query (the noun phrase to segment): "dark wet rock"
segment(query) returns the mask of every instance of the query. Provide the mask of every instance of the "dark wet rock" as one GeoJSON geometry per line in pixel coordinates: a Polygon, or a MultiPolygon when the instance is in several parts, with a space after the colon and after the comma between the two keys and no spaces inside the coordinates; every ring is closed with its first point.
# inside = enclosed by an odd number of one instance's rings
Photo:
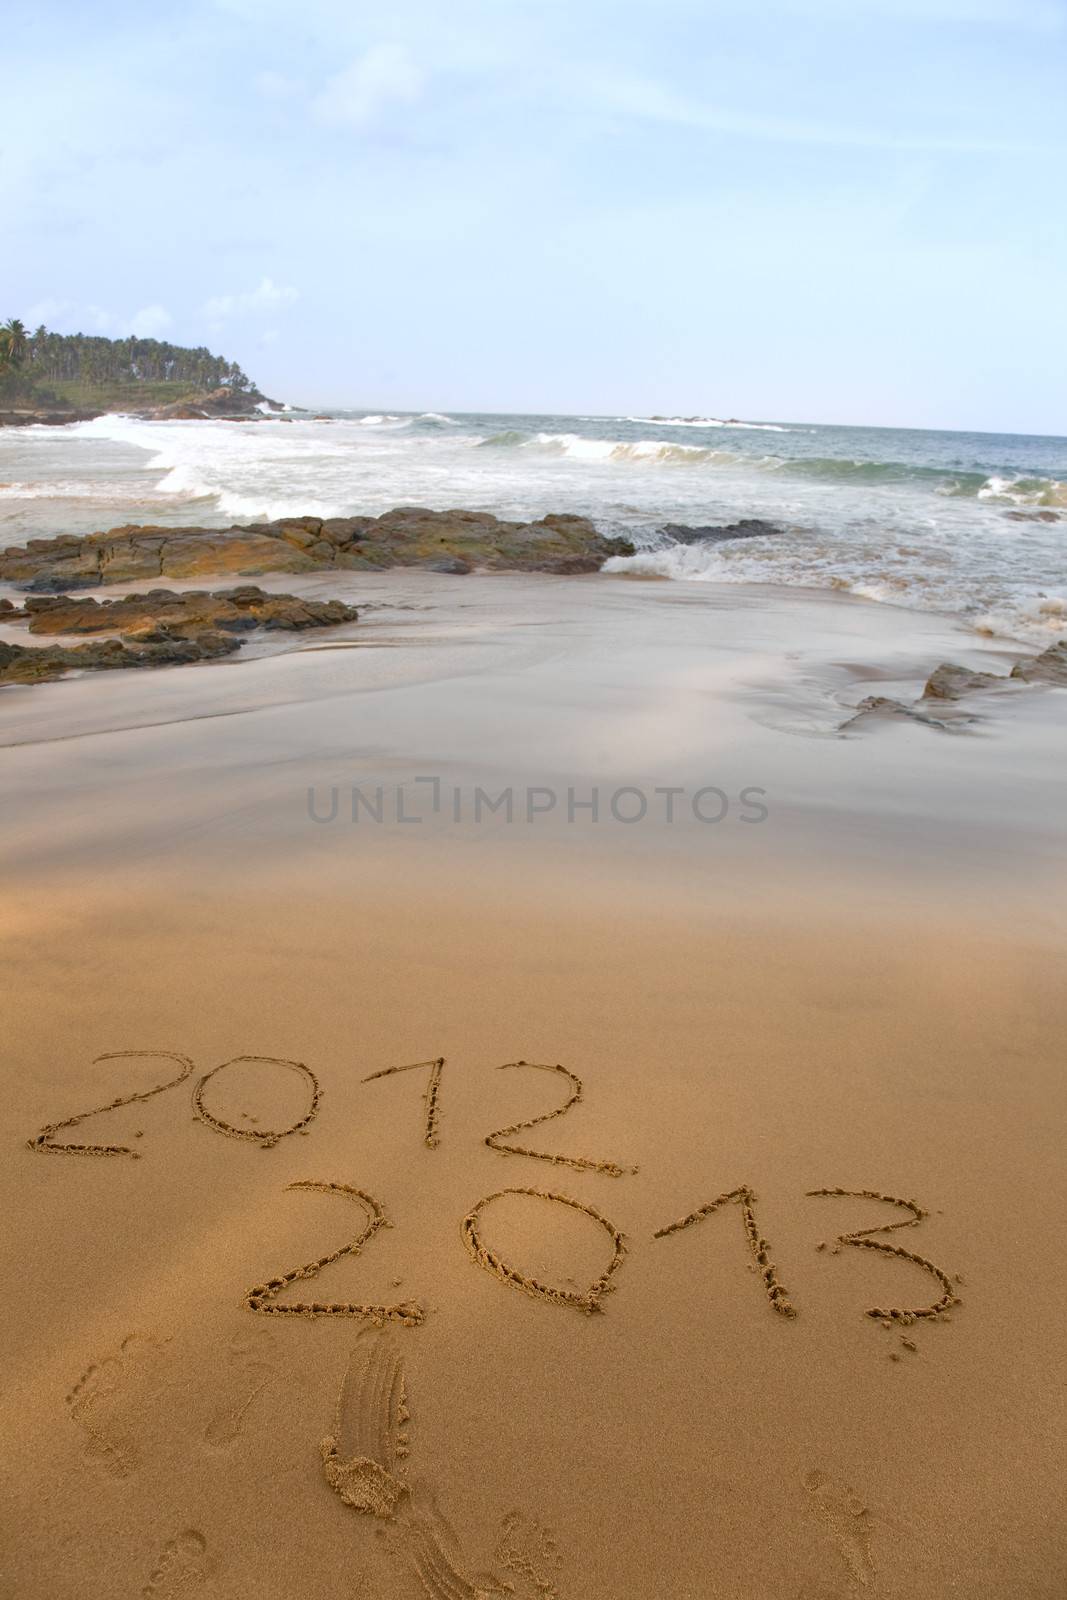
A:
{"type": "Polygon", "coordinates": [[[65,578],[54,576],[38,576],[28,583],[20,586],[28,592],[42,594],[56,594],[98,587],[101,581],[96,574],[73,574],[65,578]]]}
{"type": "Polygon", "coordinates": [[[977,720],[947,707],[967,694],[1022,685],[1045,686],[1067,686],[1067,638],[1052,645],[1038,655],[1017,661],[1007,675],[977,672],[953,663],[942,663],[929,677],[919,700],[910,705],[885,697],[868,697],[857,706],[853,715],[841,725],[842,730],[869,716],[902,716],[950,732],[960,731],[961,727],[977,720]],[[946,705],[946,717],[934,717],[924,706],[932,701],[946,705]]]}
{"type": "Polygon", "coordinates": [[[1067,685],[1067,638],[1052,645],[1036,657],[1017,662],[1011,670],[1011,678],[1029,684],[1067,685]]]}
{"type": "Polygon", "coordinates": [[[196,638],[171,639],[159,644],[129,645],[118,639],[95,640],[70,647],[52,646],[37,648],[0,642],[0,684],[34,683],[54,679],[71,670],[85,669],[106,670],[189,664],[228,655],[239,648],[239,641],[218,632],[207,630],[196,638]]]}
{"type": "Polygon", "coordinates": [[[424,564],[427,571],[457,575],[462,575],[470,573],[472,569],[468,562],[459,557],[453,556],[447,556],[430,560],[424,564]]]}
{"type": "Polygon", "coordinates": [[[1030,522],[1037,521],[1045,523],[1054,523],[1061,520],[1059,513],[1049,509],[1041,509],[1028,511],[1016,510],[1004,512],[1005,519],[1021,522],[1030,522]]]}
{"type": "Polygon", "coordinates": [[[690,526],[672,523],[664,526],[661,532],[677,544],[717,543],[748,538],[780,535],[784,532],[782,528],[759,519],[743,519],[733,524],[717,526],[712,525],[690,526]]]}
{"type": "Polygon", "coordinates": [[[0,411],[0,426],[20,427],[33,425],[60,426],[76,422],[91,420],[103,414],[101,409],[66,407],[57,406],[53,407],[9,409],[0,411]]]}
{"type": "Polygon", "coordinates": [[[881,696],[873,696],[865,699],[858,704],[853,715],[841,725],[842,730],[865,718],[873,717],[886,718],[898,717],[917,722],[941,731],[955,732],[972,719],[959,716],[951,722],[918,709],[918,704],[910,705],[892,698],[881,696]]]}
{"type": "Polygon", "coordinates": [[[28,598],[24,607],[31,634],[142,634],[147,630],[164,630],[167,638],[200,636],[205,630],[244,631],[258,626],[295,630],[356,621],[357,609],[336,600],[322,601],[269,593],[249,584],[228,591],[184,593],[160,590],[101,601],[91,597],[56,596],[28,598]]]}
{"type": "Polygon", "coordinates": [[[6,613],[12,620],[25,621],[32,635],[106,635],[83,644],[43,647],[4,645],[0,654],[0,682],[35,682],[54,678],[71,669],[108,669],[186,664],[225,657],[241,648],[241,636],[258,627],[273,630],[298,631],[356,621],[356,609],[338,600],[322,601],[269,593],[247,584],[228,591],[176,593],[162,588],[109,601],[68,595],[28,597],[23,610],[6,613]]]}
{"type": "Polygon", "coordinates": [[[957,700],[964,694],[1004,685],[1007,680],[999,675],[974,671],[952,663],[942,663],[928,678],[923,691],[922,699],[957,700]]]}
{"type": "Polygon", "coordinates": [[[78,538],[70,535],[30,541],[25,548],[12,547],[0,552],[0,578],[39,593],[156,577],[184,578],[231,573],[237,576],[256,576],[270,572],[299,573],[331,569],[373,570],[445,560],[463,561],[471,568],[569,573],[597,571],[609,556],[633,554],[630,541],[603,537],[588,519],[571,515],[548,516],[530,523],[503,521],[490,513],[459,510],[439,512],[419,507],[400,507],[378,517],[296,518],[226,528],[127,526],[78,538]]]}

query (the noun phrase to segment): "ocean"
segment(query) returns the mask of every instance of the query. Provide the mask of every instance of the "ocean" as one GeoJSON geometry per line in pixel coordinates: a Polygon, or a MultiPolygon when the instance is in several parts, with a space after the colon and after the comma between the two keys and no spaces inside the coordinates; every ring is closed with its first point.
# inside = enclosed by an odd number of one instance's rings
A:
{"type": "Polygon", "coordinates": [[[674,417],[378,413],[336,410],[316,416],[294,410],[253,422],[145,422],[116,414],[64,427],[0,428],[0,543],[134,523],[218,525],[286,516],[376,513],[400,504],[487,509],[509,518],[572,511],[590,516],[603,531],[630,536],[639,553],[608,563],[611,571],[686,582],[753,582],[845,590],[883,603],[953,614],[978,631],[1043,644],[1067,632],[1067,438],[674,417]],[[726,544],[673,544],[661,533],[665,524],[716,525],[761,518],[782,531],[726,544]]]}

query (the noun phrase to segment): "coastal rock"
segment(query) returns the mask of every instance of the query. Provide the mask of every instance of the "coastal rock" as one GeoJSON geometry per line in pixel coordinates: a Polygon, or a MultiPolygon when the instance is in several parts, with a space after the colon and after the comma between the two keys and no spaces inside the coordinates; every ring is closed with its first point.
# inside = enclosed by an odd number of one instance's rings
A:
{"type": "Polygon", "coordinates": [[[740,539],[781,535],[785,530],[763,520],[751,518],[741,520],[733,524],[718,526],[709,525],[691,526],[671,523],[664,526],[660,531],[676,544],[717,543],[740,539]]]}
{"type": "Polygon", "coordinates": [[[999,675],[974,671],[952,663],[942,663],[928,678],[921,698],[925,700],[932,699],[955,701],[965,694],[1003,685],[1007,680],[999,675]]]}
{"type": "Polygon", "coordinates": [[[1011,669],[1011,678],[1030,684],[1067,685],[1067,638],[1052,645],[1036,657],[1017,662],[1011,669]]]}
{"type": "Polygon", "coordinates": [[[37,635],[78,634],[146,635],[148,629],[161,638],[200,636],[205,630],[244,631],[260,626],[293,631],[356,621],[358,610],[337,600],[321,601],[267,593],[256,586],[246,585],[228,591],[179,593],[163,589],[102,602],[92,597],[35,597],[27,599],[24,610],[30,633],[37,635]]]}
{"type": "Polygon", "coordinates": [[[156,590],[109,601],[67,595],[29,597],[22,611],[4,612],[9,621],[25,621],[33,635],[97,634],[107,636],[72,646],[35,647],[0,643],[0,683],[47,681],[73,669],[131,668],[183,664],[226,657],[241,648],[242,635],[262,625],[265,629],[295,631],[356,621],[357,610],[337,600],[320,601],[267,593],[255,586],[247,585],[217,593],[156,590]]]}
{"type": "Polygon", "coordinates": [[[298,573],[330,569],[373,570],[445,560],[464,562],[469,568],[567,573],[596,572],[609,556],[633,554],[629,540],[604,538],[587,518],[560,514],[527,523],[504,521],[487,512],[400,507],[378,517],[296,518],[226,528],[126,526],[81,537],[69,535],[30,541],[25,548],[12,547],[0,552],[0,578],[39,593],[156,577],[180,578],[224,574],[255,577],[269,572],[298,573]]]}
{"type": "Polygon", "coordinates": [[[918,722],[941,731],[949,732],[958,731],[958,727],[972,719],[957,716],[956,724],[934,716],[918,708],[918,704],[910,705],[892,698],[881,696],[872,696],[864,699],[856,706],[854,714],[841,725],[840,732],[861,720],[872,716],[883,718],[902,718],[918,722]]]}
{"type": "Polygon", "coordinates": [[[21,427],[34,425],[45,426],[61,426],[76,422],[92,420],[103,413],[98,409],[80,408],[47,407],[0,410],[0,426],[21,427]]]}
{"type": "Polygon", "coordinates": [[[38,648],[0,642],[0,683],[32,683],[52,680],[70,670],[83,669],[105,670],[183,664],[224,656],[238,649],[239,641],[220,633],[207,630],[196,638],[168,640],[161,644],[131,647],[116,639],[93,641],[70,647],[53,646],[38,648]]]}
{"type": "Polygon", "coordinates": [[[459,557],[449,556],[431,560],[425,563],[425,569],[429,571],[457,575],[462,575],[470,573],[472,569],[468,562],[459,557]]]}

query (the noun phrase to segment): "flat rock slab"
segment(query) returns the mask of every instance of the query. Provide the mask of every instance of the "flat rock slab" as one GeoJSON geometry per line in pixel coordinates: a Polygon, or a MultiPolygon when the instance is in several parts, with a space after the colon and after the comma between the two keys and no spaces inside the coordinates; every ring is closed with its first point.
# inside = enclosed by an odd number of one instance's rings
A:
{"type": "Polygon", "coordinates": [[[27,683],[50,680],[71,669],[117,669],[186,664],[236,653],[245,635],[257,628],[298,631],[356,621],[358,610],[340,601],[319,601],[266,593],[254,585],[245,585],[223,592],[156,590],[107,601],[76,595],[30,597],[21,612],[8,605],[2,613],[6,622],[26,622],[31,635],[105,635],[80,645],[34,647],[0,642],[0,683],[27,683]]]}
{"type": "Polygon", "coordinates": [[[85,536],[63,535],[0,551],[0,578],[37,592],[158,577],[185,578],[214,575],[258,576],[267,573],[299,573],[332,569],[370,570],[448,562],[447,570],[460,574],[465,568],[579,573],[597,571],[608,557],[634,552],[628,540],[604,538],[587,518],[567,515],[547,516],[533,523],[505,522],[488,513],[459,510],[440,512],[418,507],[401,507],[377,517],[293,518],[228,528],[126,526],[85,536]]]}

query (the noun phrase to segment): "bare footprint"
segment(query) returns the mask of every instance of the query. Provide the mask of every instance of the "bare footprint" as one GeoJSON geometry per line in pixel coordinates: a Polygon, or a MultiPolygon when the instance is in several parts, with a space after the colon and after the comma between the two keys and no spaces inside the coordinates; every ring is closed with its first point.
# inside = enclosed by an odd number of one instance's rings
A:
{"type": "Polygon", "coordinates": [[[128,1477],[139,1465],[139,1456],[121,1417],[123,1402],[138,1381],[151,1377],[167,1343],[153,1334],[131,1333],[122,1342],[118,1350],[89,1365],[65,1397],[69,1414],[85,1435],[87,1455],[118,1477],[128,1477]]]}
{"type": "Polygon", "coordinates": [[[406,1554],[428,1600],[509,1600],[514,1593],[513,1586],[492,1573],[473,1572],[468,1578],[463,1571],[465,1562],[459,1540],[428,1488],[419,1484],[414,1492],[411,1507],[405,1519],[405,1531],[408,1537],[406,1554]]]}
{"type": "Polygon", "coordinates": [[[406,1463],[410,1447],[408,1426],[409,1420],[403,1360],[390,1334],[383,1329],[367,1328],[358,1336],[337,1396],[333,1433],[322,1440],[320,1448],[326,1480],[346,1505],[357,1511],[390,1519],[407,1493],[406,1463]]]}
{"type": "Polygon", "coordinates": [[[141,1592],[142,1596],[154,1600],[171,1600],[175,1597],[183,1596],[201,1584],[208,1575],[210,1563],[207,1554],[207,1543],[202,1533],[195,1529],[183,1529],[164,1545],[156,1564],[141,1592]]]}
{"type": "Polygon", "coordinates": [[[856,1584],[866,1587],[874,1580],[875,1570],[870,1548],[872,1522],[869,1509],[863,1499],[846,1486],[835,1482],[819,1469],[813,1469],[803,1481],[809,1495],[814,1513],[829,1533],[847,1567],[850,1578],[856,1584]]]}
{"type": "Polygon", "coordinates": [[[244,1332],[232,1341],[229,1352],[229,1363],[233,1376],[226,1399],[207,1425],[203,1435],[205,1443],[214,1448],[224,1448],[235,1442],[242,1432],[246,1419],[256,1399],[276,1375],[272,1360],[277,1345],[270,1329],[258,1328],[251,1332],[244,1332]]]}
{"type": "Polygon", "coordinates": [[[503,1518],[494,1558],[499,1565],[519,1579],[529,1592],[546,1600],[557,1600],[558,1592],[556,1581],[562,1566],[562,1558],[552,1534],[538,1522],[517,1511],[511,1511],[503,1518]]]}

